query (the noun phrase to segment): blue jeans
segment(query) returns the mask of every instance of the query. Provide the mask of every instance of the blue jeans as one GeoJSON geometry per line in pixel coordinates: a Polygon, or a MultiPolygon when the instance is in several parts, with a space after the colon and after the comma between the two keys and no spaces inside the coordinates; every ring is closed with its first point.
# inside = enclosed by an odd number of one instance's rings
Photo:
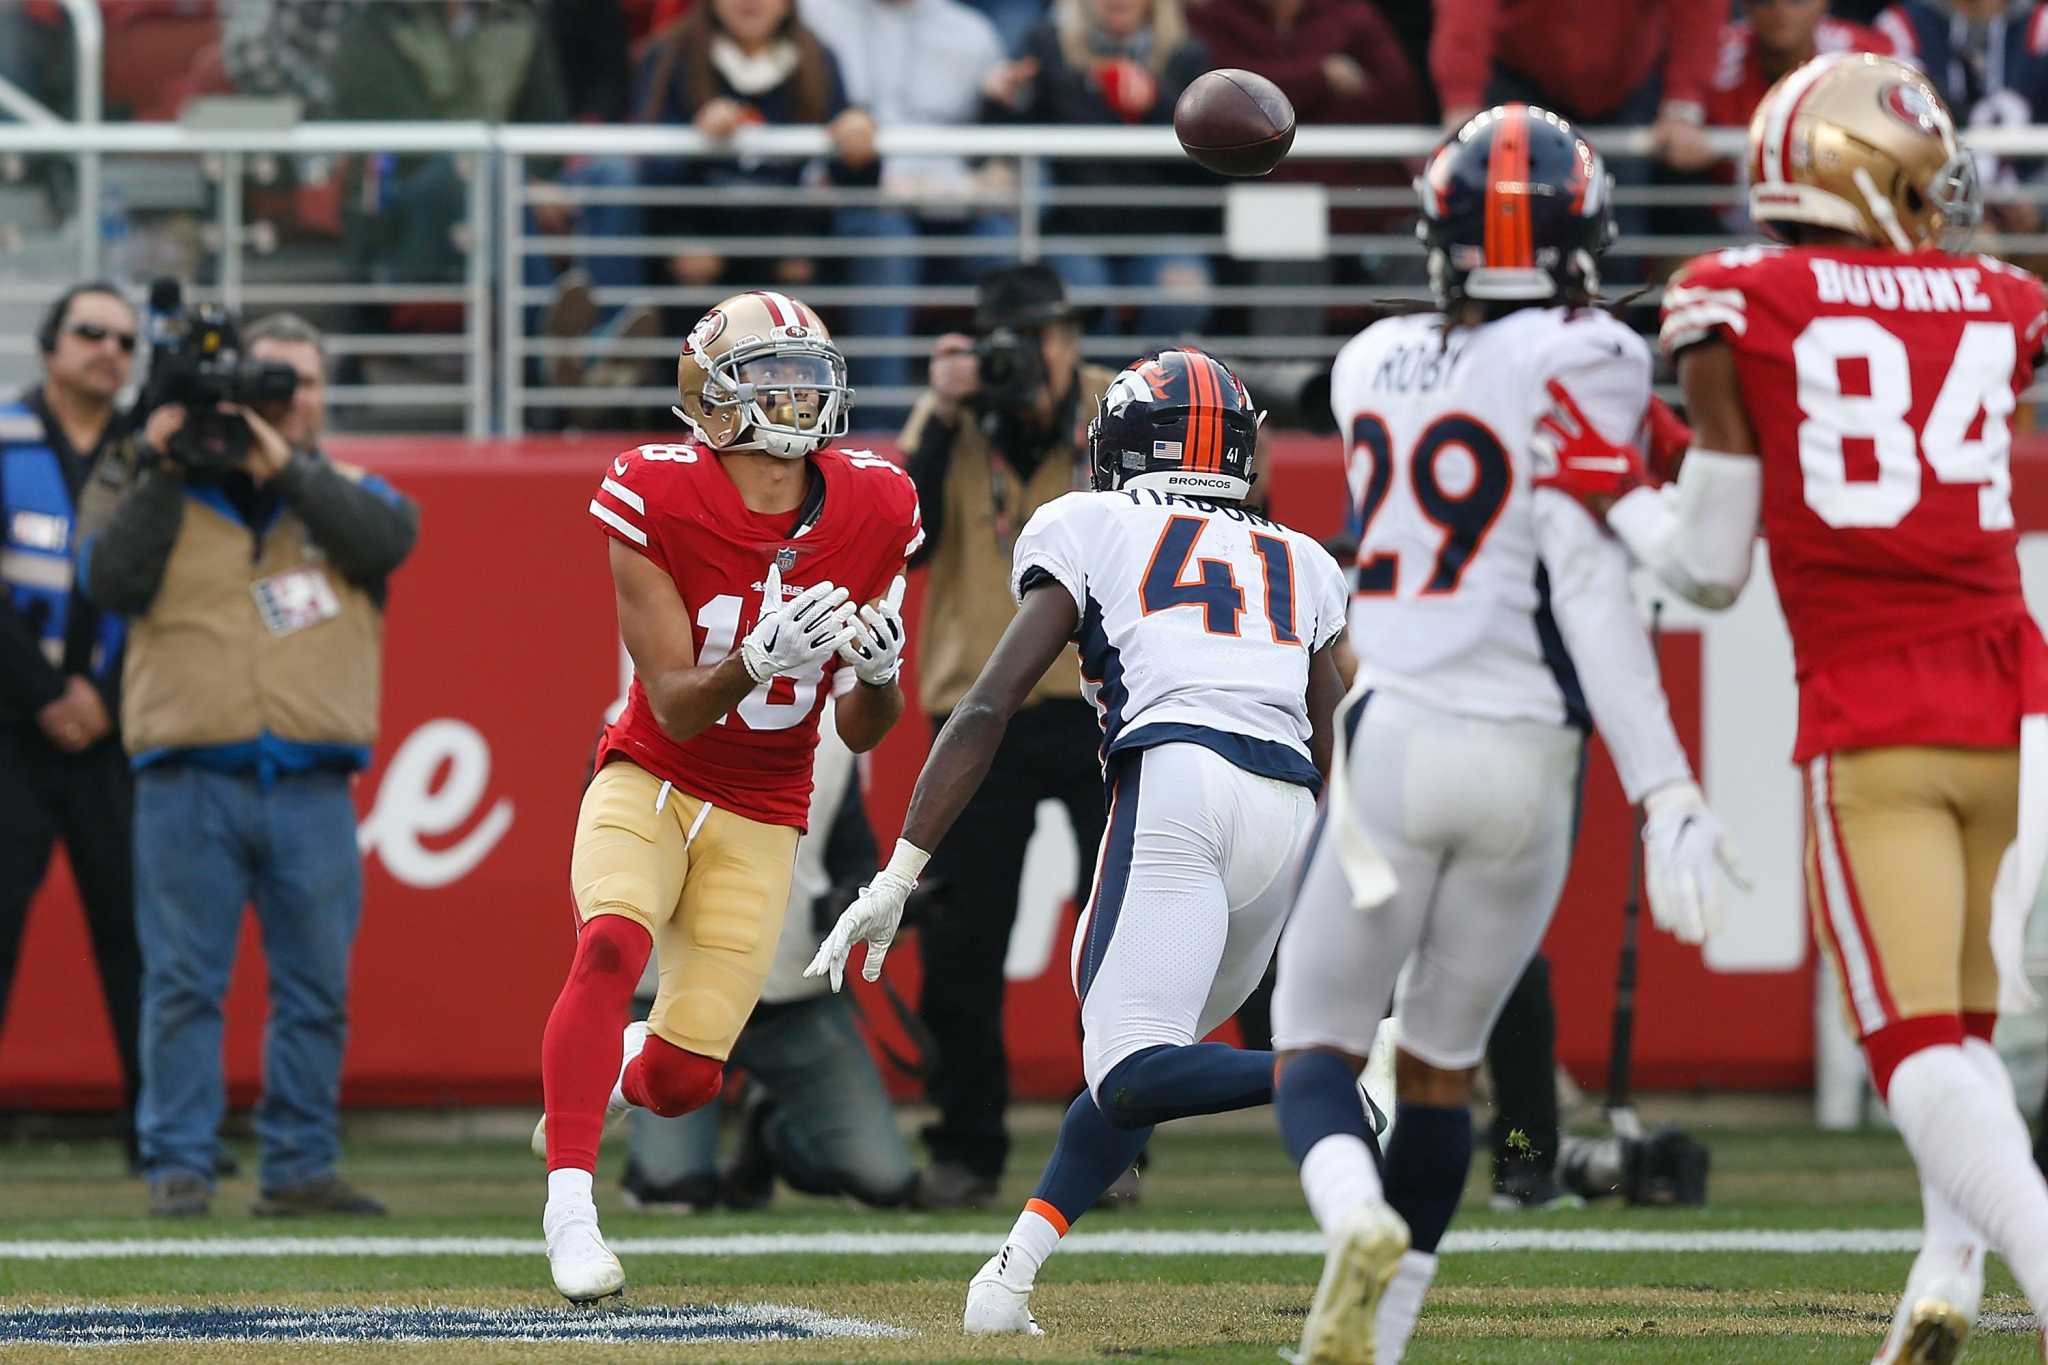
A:
{"type": "MultiPolygon", "coordinates": [[[[1049,259],[1070,291],[1118,286],[1125,288],[1160,286],[1163,277],[1177,272],[1191,282],[1199,276],[1199,285],[1190,283],[1185,298],[1151,303],[1137,308],[1133,333],[1155,344],[1171,343],[1199,332],[1206,320],[1208,309],[1201,296],[1213,275],[1205,258],[1192,255],[1107,256],[1062,254],[1049,259]]],[[[1096,330],[1105,334],[1114,330],[1107,317],[1096,330]]]]}
{"type": "MultiPolygon", "coordinates": [[[[848,284],[863,288],[906,288],[937,282],[971,282],[990,269],[1011,263],[1010,255],[925,257],[918,255],[917,239],[923,236],[994,238],[1013,236],[1017,228],[1012,216],[988,212],[957,220],[922,219],[909,208],[879,207],[844,208],[836,217],[836,233],[843,237],[886,238],[903,243],[897,254],[851,257],[845,267],[848,284]]],[[[912,332],[913,306],[907,303],[868,305],[847,310],[847,334],[878,339],[906,339],[912,332]]],[[[907,355],[867,356],[852,362],[852,380],[856,388],[907,387],[912,384],[913,358],[907,355]]],[[[887,426],[877,409],[894,413],[908,405],[870,402],[863,396],[861,415],[868,425],[887,426]]]]}
{"type": "Polygon", "coordinates": [[[135,804],[136,909],[143,953],[142,1086],[137,1122],[143,1164],[151,1178],[174,1172],[197,1174],[209,1182],[225,1103],[222,1010],[245,906],[255,903],[269,979],[269,1015],[265,1029],[262,1094],[253,1117],[261,1148],[261,1186],[271,1190],[329,1174],[338,1156],[338,1102],[346,1023],[347,973],[362,902],[362,875],[348,775],[328,772],[281,776],[266,788],[254,775],[223,774],[183,764],[145,768],[138,776],[135,804]]]}
{"type": "MultiPolygon", "coordinates": [[[[555,181],[566,187],[618,189],[635,187],[640,182],[634,159],[622,156],[591,156],[572,159],[555,181]]],[[[578,204],[570,231],[579,236],[608,237],[638,236],[642,234],[644,211],[639,205],[600,203],[578,204]]],[[[646,260],[632,255],[592,254],[575,262],[588,272],[593,286],[598,289],[634,287],[644,283],[646,260]]],[[[550,255],[530,251],[522,257],[523,283],[530,287],[547,287],[557,277],[550,255]]],[[[540,232],[531,207],[525,210],[524,232],[530,236],[540,232]]],[[[611,320],[620,305],[605,304],[599,310],[600,325],[611,320]]],[[[529,330],[533,330],[538,309],[529,320],[529,330]]]]}
{"type": "MultiPolygon", "coordinates": [[[[779,1104],[767,1134],[781,1177],[801,1193],[850,1196],[873,1205],[905,1203],[915,1182],[914,1167],[880,1077],[843,996],[828,994],[787,1004],[758,1006],[735,1045],[730,1064],[748,1072],[779,1104]]],[[[710,1175],[716,1172],[719,1131],[718,1108],[715,1104],[667,1121],[641,1110],[634,1112],[629,1146],[636,1163],[653,1184],[667,1184],[691,1175],[710,1175]]]]}

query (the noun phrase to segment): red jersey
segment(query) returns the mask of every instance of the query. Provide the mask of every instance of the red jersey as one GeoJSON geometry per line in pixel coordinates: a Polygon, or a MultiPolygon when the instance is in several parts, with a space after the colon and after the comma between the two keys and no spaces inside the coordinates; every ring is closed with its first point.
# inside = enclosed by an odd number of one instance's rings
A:
{"type": "Polygon", "coordinates": [[[1801,691],[1797,761],[1837,749],[1908,744],[2002,747],[2017,744],[2019,715],[2048,708],[2048,652],[2023,600],[2011,504],[2008,419],[2033,372],[2048,326],[2048,296],[2035,276],[1987,257],[1874,249],[1749,247],[1695,258],[1665,292],[1661,341],[1668,354],[1713,337],[1732,347],[1741,394],[1763,462],[1763,527],[1775,585],[1790,632],[1801,691]]]}
{"type": "MultiPolygon", "coordinates": [[[[1765,75],[1754,32],[1747,22],[1739,21],[1725,25],[1720,33],[1716,65],[1704,99],[1706,123],[1717,126],[1745,126],[1776,78],[1765,75]]],[[[1841,52],[1869,52],[1894,56],[1895,42],[1883,32],[1840,19],[1823,16],[1814,33],[1815,56],[1841,52]]]]}
{"type": "MultiPolygon", "coordinates": [[[[823,580],[847,587],[858,602],[880,597],[922,540],[919,506],[911,479],[891,461],[868,452],[827,449],[809,458],[823,480],[823,499],[813,518],[799,530],[799,513],[761,515],[748,509],[715,452],[690,444],[649,444],[621,454],[607,470],[589,509],[607,535],[646,556],[670,575],[693,625],[695,659],[702,666],[722,661],[759,622],[766,571],[776,563],[788,598],[823,580]]],[[[660,728],[639,678],[633,680],[625,709],[599,740],[597,764],[623,757],[699,799],[757,821],[805,829],[821,712],[840,661],[836,654],[807,674],[777,677],[757,688],[715,724],[680,744],[660,728]]]]}

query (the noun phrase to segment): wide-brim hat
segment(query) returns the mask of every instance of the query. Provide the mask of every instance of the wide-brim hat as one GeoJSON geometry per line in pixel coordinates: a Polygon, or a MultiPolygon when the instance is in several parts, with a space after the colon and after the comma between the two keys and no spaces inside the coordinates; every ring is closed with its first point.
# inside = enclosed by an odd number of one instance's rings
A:
{"type": "Polygon", "coordinates": [[[978,281],[974,325],[980,332],[999,327],[1028,329],[1077,318],[1080,314],[1068,301],[1061,279],[1053,269],[1041,263],[1029,263],[991,270],[978,281]]]}

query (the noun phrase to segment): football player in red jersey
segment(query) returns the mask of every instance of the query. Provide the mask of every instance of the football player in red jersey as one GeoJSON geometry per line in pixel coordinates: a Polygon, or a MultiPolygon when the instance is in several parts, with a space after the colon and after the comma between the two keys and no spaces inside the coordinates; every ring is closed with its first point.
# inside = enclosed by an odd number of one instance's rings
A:
{"type": "Polygon", "coordinates": [[[2038,1313],[2048,1310],[2048,1195],[1991,1036],[1998,1010],[2030,1003],[2019,948],[2048,841],[2048,653],[2022,598],[2010,490],[2008,419],[2040,360],[2048,303],[2040,280],[1987,257],[1958,254],[1980,211],[1973,165],[1933,87],[1910,65],[1870,54],[1831,54],[1794,70],[1760,104],[1750,130],[1751,213],[1787,245],[1726,251],[1694,260],[1666,287],[1661,344],[1675,359],[1696,436],[1672,490],[1626,490],[1639,463],[1577,421],[1560,389],[1560,485],[1580,491],[1643,562],[1681,593],[1715,607],[1741,591],[1761,528],[1794,648],[1799,694],[1796,758],[1807,782],[1806,882],[1815,934],[1834,965],[1874,1080],[1920,1170],[1927,1233],[1879,1362],[1949,1362],[1976,1318],[1986,1244],[2003,1254],[2038,1313]]]}
{"type": "Polygon", "coordinates": [[[716,1097],[731,1045],[756,1003],[780,933],[797,840],[807,816],[820,714],[829,688],[843,693],[834,710],[839,735],[856,753],[874,748],[901,713],[902,567],[923,538],[914,486],[889,460],[828,445],[846,429],[846,363],[812,309],[782,293],[735,295],[704,315],[680,350],[678,410],[693,439],[627,450],[605,472],[588,510],[607,535],[621,634],[636,669],[623,714],[604,731],[578,821],[570,872],[580,930],[567,980],[549,1018],[541,1049],[546,1113],[534,1136],[550,1172],[544,1227],[554,1284],[572,1302],[619,1293],[624,1273],[599,1231],[590,1187],[601,1130],[635,1105],[673,1117],[716,1097]],[[651,952],[660,972],[659,994],[646,1023],[618,1029],[651,952]],[[833,687],[840,668],[853,670],[851,689],[833,687]]]}

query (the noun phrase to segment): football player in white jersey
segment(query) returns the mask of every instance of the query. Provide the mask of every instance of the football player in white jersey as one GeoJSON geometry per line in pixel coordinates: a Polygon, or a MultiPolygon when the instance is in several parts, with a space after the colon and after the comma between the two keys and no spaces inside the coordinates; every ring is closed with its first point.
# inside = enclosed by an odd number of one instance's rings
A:
{"type": "Polygon", "coordinates": [[[1347,345],[1334,363],[1332,397],[1362,518],[1349,637],[1361,667],[1343,706],[1331,798],[1280,948],[1273,1013],[1279,1126],[1331,1247],[1299,1353],[1308,1362],[1397,1361],[1405,1348],[1470,1166],[1470,1082],[1500,1008],[1543,938],[1569,867],[1588,724],[1598,723],[1631,801],[1644,806],[1647,879],[1656,922],[1690,944],[1702,941],[1716,919],[1721,837],[1670,722],[1652,650],[1629,587],[1627,555],[1570,496],[1542,487],[1535,437],[1552,404],[1545,382],[1565,376],[1593,423],[1633,438],[1646,420],[1652,359],[1638,335],[1589,303],[1597,293],[1596,258],[1612,236],[1608,177],[1596,151],[1553,113],[1514,103],[1477,115],[1433,155],[1417,184],[1438,312],[1381,320],[1347,345]],[[1381,1175],[1368,1154],[1354,1084],[1405,965],[1396,1066],[1397,1112],[1381,1175]]]}
{"type": "Polygon", "coordinates": [[[1330,752],[1332,711],[1343,689],[1332,651],[1346,624],[1344,573],[1316,541],[1246,509],[1260,419],[1242,385],[1219,361],[1194,350],[1166,350],[1123,372],[1107,391],[1089,435],[1094,491],[1062,496],[1033,516],[1016,545],[1012,583],[1021,609],[978,679],[940,734],[919,778],[894,856],[841,919],[809,970],[839,980],[853,942],[868,943],[864,975],[875,980],[919,871],[984,776],[1008,719],[1070,639],[1078,642],[1085,688],[1101,715],[1110,810],[1089,905],[1073,939],[1072,976],[1081,1004],[1086,1091],[1070,1106],[1048,1167],[1005,1243],[970,1283],[964,1321],[969,1333],[1039,1333],[1027,1303],[1037,1270],[1073,1222],[1134,1162],[1157,1122],[1270,1102],[1273,1054],[1197,1041],[1235,1012],[1261,979],[1277,941],[1330,752]]]}

